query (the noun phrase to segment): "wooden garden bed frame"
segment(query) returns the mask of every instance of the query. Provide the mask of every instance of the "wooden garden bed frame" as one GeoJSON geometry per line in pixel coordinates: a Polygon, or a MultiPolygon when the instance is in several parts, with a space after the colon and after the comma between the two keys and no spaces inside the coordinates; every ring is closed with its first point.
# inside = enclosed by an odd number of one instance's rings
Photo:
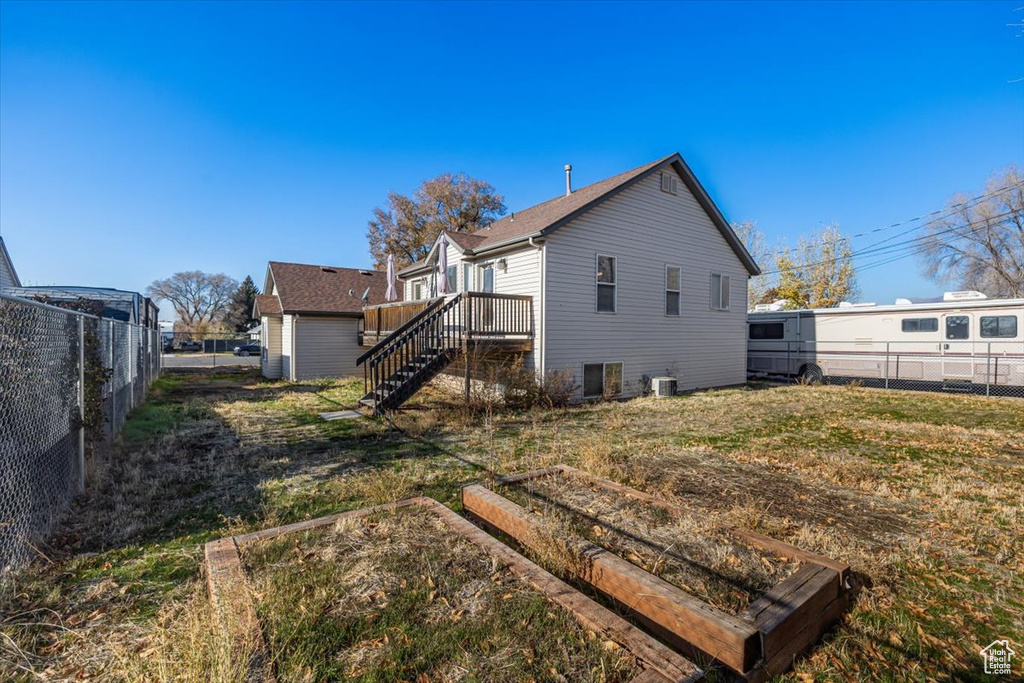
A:
{"type": "MultiPolygon", "coordinates": [[[[650,631],[689,656],[714,658],[743,679],[760,681],[788,670],[796,657],[814,644],[843,613],[850,603],[849,565],[748,530],[730,527],[729,531],[742,541],[799,563],[797,571],[767,591],[736,616],[714,607],[595,544],[587,542],[581,547],[586,566],[574,579],[583,580],[627,609],[650,631]]],[[[462,487],[462,504],[467,513],[525,545],[539,528],[535,515],[480,484],[473,484],[462,487]]],[[[516,484],[546,476],[563,476],[655,506],[677,516],[687,513],[684,508],[637,490],[565,465],[557,466],[497,479],[496,485],[516,484]]]]}
{"type": "Polygon", "coordinates": [[[207,543],[205,547],[208,588],[218,627],[227,652],[234,666],[247,672],[246,683],[272,683],[274,679],[252,597],[241,562],[239,550],[249,544],[290,534],[333,525],[341,520],[362,518],[372,514],[410,507],[417,507],[430,511],[450,527],[510,569],[553,602],[570,612],[579,623],[628,650],[640,663],[643,671],[632,679],[631,683],[687,683],[701,679],[704,673],[690,661],[543,569],[442,504],[428,497],[416,497],[384,505],[369,507],[292,524],[224,538],[207,543]]]}

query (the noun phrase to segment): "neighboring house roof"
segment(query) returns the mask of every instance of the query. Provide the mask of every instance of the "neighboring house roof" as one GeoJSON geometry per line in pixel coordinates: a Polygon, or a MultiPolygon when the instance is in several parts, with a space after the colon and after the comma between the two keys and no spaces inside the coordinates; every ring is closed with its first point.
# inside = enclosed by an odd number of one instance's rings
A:
{"type": "Polygon", "coordinates": [[[265,315],[282,315],[281,303],[276,295],[266,294],[264,295],[256,295],[254,309],[254,317],[261,317],[265,315]]]}
{"type": "Polygon", "coordinates": [[[0,237],[0,287],[5,287],[9,286],[18,287],[22,287],[21,282],[14,267],[12,260],[2,237],[0,237]]]}
{"type": "MultiPolygon", "coordinates": [[[[263,315],[290,313],[351,315],[361,314],[364,306],[385,303],[387,281],[385,272],[337,267],[277,262],[271,261],[268,265],[269,278],[276,287],[277,294],[266,294],[257,296],[256,309],[263,315]],[[361,298],[368,289],[366,301],[361,298]]],[[[400,298],[402,283],[398,282],[397,286],[400,298]]]]}
{"type": "MultiPolygon", "coordinates": [[[[107,288],[80,286],[54,286],[39,286],[6,288],[8,293],[25,298],[45,297],[52,302],[73,302],[79,299],[100,302],[104,307],[100,317],[126,322],[156,324],[156,320],[143,320],[146,313],[143,309],[150,300],[136,292],[107,288]]],[[[159,310],[154,304],[153,309],[159,310]]]]}
{"type": "MultiPolygon", "coordinates": [[[[527,240],[532,237],[546,237],[575,218],[655,172],[671,167],[675,170],[751,275],[758,275],[761,271],[717,207],[679,154],[675,153],[663,158],[541,203],[527,209],[513,213],[486,227],[469,234],[448,233],[450,238],[457,242],[467,244],[465,250],[475,254],[527,240]]],[[[402,269],[401,274],[413,273],[423,268],[430,258],[428,257],[402,269]]]]}

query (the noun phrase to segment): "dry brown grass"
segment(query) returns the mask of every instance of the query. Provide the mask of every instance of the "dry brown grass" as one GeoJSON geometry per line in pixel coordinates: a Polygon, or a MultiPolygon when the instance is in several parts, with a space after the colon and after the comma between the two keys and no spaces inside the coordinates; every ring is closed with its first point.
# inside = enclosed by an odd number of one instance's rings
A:
{"type": "MultiPolygon", "coordinates": [[[[671,515],[660,509],[587,484],[572,477],[552,475],[529,480],[510,486],[502,486],[498,490],[532,512],[540,513],[549,529],[544,537],[558,539],[558,543],[541,545],[542,561],[556,563],[559,556],[578,559],[581,554],[571,552],[573,537],[585,538],[716,607],[738,614],[759,596],[795,571],[796,565],[738,541],[722,523],[707,515],[671,515]]],[[[585,569],[577,566],[559,567],[571,575],[586,576],[585,569]]],[[[534,552],[538,551],[536,539],[531,538],[527,543],[534,552]]]]}
{"type": "Polygon", "coordinates": [[[270,658],[280,680],[422,680],[449,682],[465,680],[525,681],[543,678],[570,681],[627,681],[638,672],[636,661],[616,648],[606,648],[567,614],[428,511],[408,509],[341,523],[330,529],[262,542],[244,549],[243,555],[266,634],[270,658]]]}
{"type": "Polygon", "coordinates": [[[125,440],[43,551],[48,556],[0,591],[0,680],[140,680],[165,675],[130,659],[146,652],[170,677],[202,668],[187,664],[186,653],[206,662],[201,643],[176,656],[173,643],[190,643],[190,624],[201,623],[201,562],[201,544],[213,538],[356,508],[409,493],[434,497],[455,506],[460,483],[564,462],[662,496],[711,521],[738,524],[849,562],[864,585],[851,612],[824,646],[798,663],[794,676],[833,680],[921,680],[971,677],[980,669],[979,649],[998,637],[1019,638],[1024,631],[1024,538],[1018,531],[1024,524],[1024,404],[1016,400],[825,387],[713,391],[684,398],[597,404],[552,411],[466,413],[429,388],[398,416],[398,430],[376,421],[320,423],[315,413],[338,408],[361,390],[361,382],[299,385],[263,381],[252,375],[198,375],[163,379],[147,405],[133,415],[125,440]]]}

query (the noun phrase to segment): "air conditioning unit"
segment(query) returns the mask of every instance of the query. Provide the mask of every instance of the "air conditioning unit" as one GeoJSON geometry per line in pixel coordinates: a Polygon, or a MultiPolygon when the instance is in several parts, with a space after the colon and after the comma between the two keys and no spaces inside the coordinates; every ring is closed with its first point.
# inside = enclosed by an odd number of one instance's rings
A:
{"type": "Polygon", "coordinates": [[[656,377],[651,380],[652,392],[655,397],[667,397],[674,396],[677,392],[677,379],[670,377],[656,377]]]}

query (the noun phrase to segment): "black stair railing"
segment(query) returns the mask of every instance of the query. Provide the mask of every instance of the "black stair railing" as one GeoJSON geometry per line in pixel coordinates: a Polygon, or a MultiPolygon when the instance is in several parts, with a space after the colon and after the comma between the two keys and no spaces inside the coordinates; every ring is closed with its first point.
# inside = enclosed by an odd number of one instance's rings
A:
{"type": "Polygon", "coordinates": [[[463,341],[461,321],[461,293],[447,300],[439,298],[429,303],[427,307],[357,359],[364,367],[364,402],[371,406],[376,414],[399,405],[448,364],[461,348],[463,341]]]}

